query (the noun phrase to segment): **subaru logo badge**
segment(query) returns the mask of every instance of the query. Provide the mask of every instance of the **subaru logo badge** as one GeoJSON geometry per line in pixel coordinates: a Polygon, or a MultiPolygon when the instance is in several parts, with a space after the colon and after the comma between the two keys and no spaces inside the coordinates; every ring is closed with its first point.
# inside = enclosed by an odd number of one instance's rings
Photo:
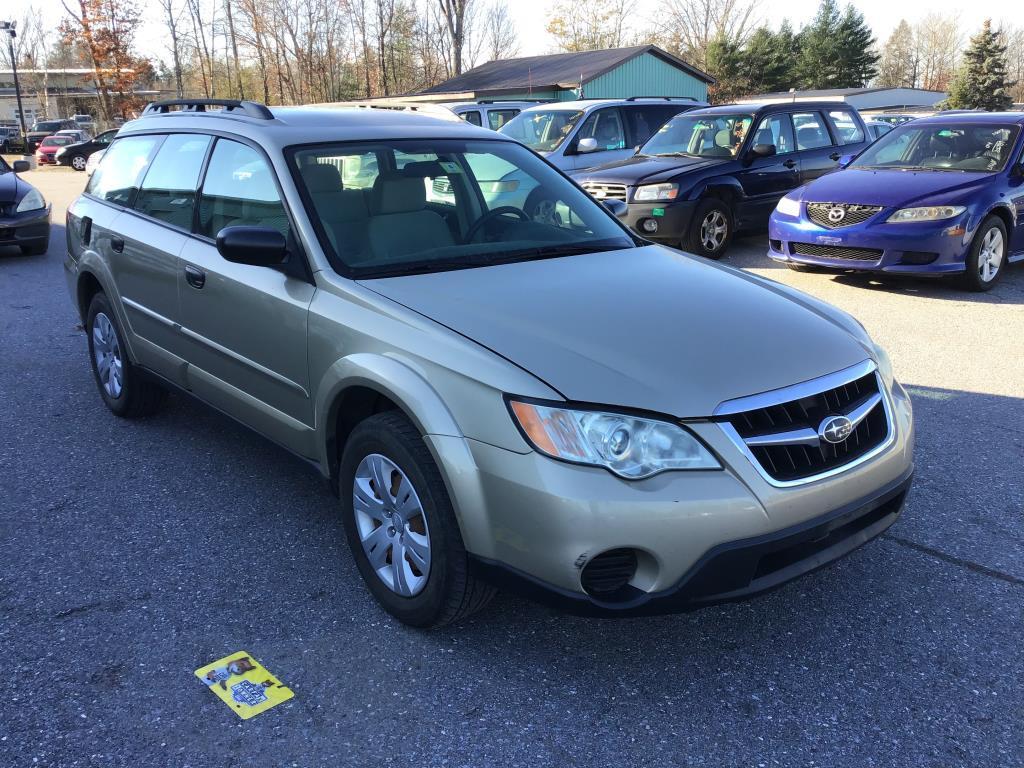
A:
{"type": "Polygon", "coordinates": [[[832,206],[828,212],[828,218],[831,223],[837,224],[843,221],[846,215],[846,211],[843,207],[837,206],[832,206]]]}
{"type": "Polygon", "coordinates": [[[840,415],[835,415],[827,418],[821,423],[818,429],[818,434],[819,438],[831,444],[838,444],[843,442],[849,437],[853,430],[853,424],[848,417],[840,415]]]}

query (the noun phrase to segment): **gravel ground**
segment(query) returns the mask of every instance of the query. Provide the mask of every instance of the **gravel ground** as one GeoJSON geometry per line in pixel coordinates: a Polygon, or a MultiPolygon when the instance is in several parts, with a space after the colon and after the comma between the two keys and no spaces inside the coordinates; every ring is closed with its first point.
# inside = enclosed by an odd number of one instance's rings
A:
{"type": "Polygon", "coordinates": [[[905,281],[880,284],[860,279],[791,273],[767,262],[759,237],[738,242],[728,262],[809,291],[852,312],[890,352],[898,376],[912,388],[919,431],[917,480],[903,518],[888,534],[839,563],[758,600],[679,616],[614,621],[573,618],[506,595],[464,624],[428,634],[404,628],[379,611],[363,587],[344,543],[335,500],[307,467],[269,443],[181,396],[148,422],[122,422],[103,409],[87,364],[86,344],[62,281],[63,209],[83,185],[83,174],[46,168],[27,175],[54,203],[52,245],[45,258],[0,251],[0,767],[25,766],[453,766],[878,766],[1024,766],[1024,615],[1024,267],[1013,268],[992,294],[972,295],[944,283],[905,281]],[[238,721],[191,673],[201,665],[244,648],[295,690],[295,699],[250,721],[238,721]]]}

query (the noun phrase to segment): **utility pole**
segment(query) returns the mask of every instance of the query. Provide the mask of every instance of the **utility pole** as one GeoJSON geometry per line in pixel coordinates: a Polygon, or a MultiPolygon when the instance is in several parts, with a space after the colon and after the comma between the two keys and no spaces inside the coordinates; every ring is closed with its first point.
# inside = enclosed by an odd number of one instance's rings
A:
{"type": "Polygon", "coordinates": [[[0,22],[0,31],[8,33],[8,41],[13,73],[22,139],[26,144],[27,150],[27,136],[19,83],[16,58],[14,47],[14,40],[16,37],[16,21],[9,22],[0,22]]]}

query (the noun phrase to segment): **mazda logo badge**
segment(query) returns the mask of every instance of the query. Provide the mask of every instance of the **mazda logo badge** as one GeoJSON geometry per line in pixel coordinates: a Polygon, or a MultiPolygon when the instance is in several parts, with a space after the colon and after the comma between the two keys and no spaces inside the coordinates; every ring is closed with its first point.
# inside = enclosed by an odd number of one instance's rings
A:
{"type": "Polygon", "coordinates": [[[846,215],[846,210],[839,206],[834,206],[828,210],[828,218],[831,223],[837,224],[843,221],[846,215]]]}
{"type": "Polygon", "coordinates": [[[840,415],[827,417],[820,425],[818,429],[819,438],[831,444],[838,444],[844,441],[849,437],[853,430],[853,424],[848,417],[840,415]]]}

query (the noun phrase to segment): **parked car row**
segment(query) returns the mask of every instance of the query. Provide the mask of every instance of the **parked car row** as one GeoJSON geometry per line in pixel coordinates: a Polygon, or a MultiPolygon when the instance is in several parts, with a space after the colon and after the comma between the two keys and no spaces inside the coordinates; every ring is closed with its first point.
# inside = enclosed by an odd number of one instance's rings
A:
{"type": "MultiPolygon", "coordinates": [[[[601,205],[559,171],[505,134],[410,113],[399,119],[378,110],[295,109],[238,102],[218,112],[176,102],[152,105],[112,140],[85,191],[68,209],[65,271],[71,298],[86,329],[88,357],[101,399],[114,414],[128,418],[153,413],[171,388],[199,398],[309,460],[337,490],[351,554],[368,588],[384,609],[412,626],[437,626],[475,612],[501,585],[582,613],[616,615],[679,611],[755,595],[835,560],[886,530],[899,516],[914,471],[911,406],[884,353],[853,318],[808,296],[635,237],[611,211],[628,205],[620,199],[601,205]],[[555,203],[536,217],[507,202],[523,187],[555,203]]],[[[660,134],[705,164],[738,164],[753,145],[755,162],[791,154],[802,173],[801,141],[856,147],[863,127],[856,115],[739,112],[732,108],[696,118],[660,134]]],[[[609,107],[579,103],[563,142],[593,138],[609,107]],[[594,114],[595,131],[578,136],[594,114]]],[[[610,113],[627,141],[639,134],[639,107],[616,104],[610,113]]]]}

